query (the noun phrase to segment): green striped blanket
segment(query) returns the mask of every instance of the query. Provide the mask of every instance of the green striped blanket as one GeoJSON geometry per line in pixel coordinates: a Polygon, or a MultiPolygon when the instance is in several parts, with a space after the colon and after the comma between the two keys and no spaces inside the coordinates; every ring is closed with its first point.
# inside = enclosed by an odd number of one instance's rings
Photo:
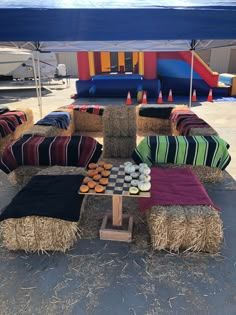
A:
{"type": "Polygon", "coordinates": [[[191,165],[200,166],[218,167],[219,169],[224,170],[230,162],[231,158],[228,152],[229,144],[222,139],[216,136],[147,136],[141,141],[132,154],[133,160],[138,164],[143,162],[148,164],[150,166],[157,163],[187,164],[191,165]]]}

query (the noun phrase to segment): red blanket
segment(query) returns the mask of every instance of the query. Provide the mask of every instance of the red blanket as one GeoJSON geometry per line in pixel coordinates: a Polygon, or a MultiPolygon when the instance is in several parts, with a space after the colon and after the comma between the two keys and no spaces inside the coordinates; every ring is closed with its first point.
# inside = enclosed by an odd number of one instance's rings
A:
{"type": "Polygon", "coordinates": [[[68,166],[87,167],[88,164],[92,162],[96,163],[101,155],[102,151],[102,145],[93,138],[84,136],[76,136],[68,137],[70,136],[47,137],[26,135],[7,146],[3,153],[2,158],[0,161],[0,169],[6,173],[9,173],[19,166],[25,165],[38,166],[54,166],[52,165],[68,166]]]}
{"type": "Polygon", "coordinates": [[[74,104],[67,106],[61,108],[67,108],[76,110],[82,112],[86,112],[88,113],[102,116],[104,111],[104,106],[100,105],[72,105],[74,104]]]}
{"type": "Polygon", "coordinates": [[[201,184],[196,176],[191,169],[187,169],[177,168],[173,169],[163,168],[157,168],[153,167],[151,170],[151,198],[138,198],[140,207],[142,212],[144,212],[149,209],[153,206],[164,205],[210,205],[219,210],[214,204],[211,200],[202,184],[201,184]]]}

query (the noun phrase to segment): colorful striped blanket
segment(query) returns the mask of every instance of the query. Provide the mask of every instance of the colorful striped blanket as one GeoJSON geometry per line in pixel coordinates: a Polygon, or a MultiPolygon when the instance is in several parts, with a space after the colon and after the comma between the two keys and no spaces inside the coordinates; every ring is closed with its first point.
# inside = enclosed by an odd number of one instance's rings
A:
{"type": "Polygon", "coordinates": [[[189,117],[188,117],[179,122],[177,127],[176,127],[178,131],[179,131],[181,135],[185,136],[189,135],[189,131],[190,132],[192,128],[210,128],[212,127],[203,120],[198,117],[191,116],[189,117]]]}
{"type": "Polygon", "coordinates": [[[88,113],[102,116],[104,111],[104,106],[100,105],[69,105],[61,108],[67,108],[76,110],[82,112],[86,112],[88,113]]]}
{"type": "Polygon", "coordinates": [[[70,113],[61,111],[54,111],[52,112],[51,112],[43,118],[36,123],[35,125],[42,125],[51,126],[55,126],[61,129],[67,129],[69,125],[71,120],[71,116],[70,113]]]}
{"type": "Polygon", "coordinates": [[[8,111],[0,115],[0,138],[6,137],[9,134],[15,131],[18,126],[28,120],[25,113],[21,111],[16,111],[12,110],[14,111],[8,111]]]}
{"type": "Polygon", "coordinates": [[[148,164],[149,166],[160,163],[185,164],[200,166],[218,167],[219,169],[224,170],[230,162],[231,158],[228,152],[229,144],[222,139],[216,136],[147,136],[141,141],[132,154],[133,160],[138,164],[143,162],[148,164]]]}
{"type": "Polygon", "coordinates": [[[197,117],[197,116],[193,111],[186,109],[181,109],[183,110],[179,109],[181,110],[176,110],[172,111],[172,112],[169,118],[173,123],[177,124],[177,122],[178,122],[180,118],[186,118],[190,116],[194,116],[197,117]]]}
{"type": "Polygon", "coordinates": [[[2,158],[0,161],[0,169],[8,174],[19,166],[25,165],[38,166],[51,166],[55,165],[66,166],[70,166],[87,167],[88,164],[92,162],[97,162],[102,152],[102,145],[95,140],[94,138],[85,136],[73,136],[71,137],[67,136],[47,137],[26,135],[7,146],[3,153],[2,158]]]}

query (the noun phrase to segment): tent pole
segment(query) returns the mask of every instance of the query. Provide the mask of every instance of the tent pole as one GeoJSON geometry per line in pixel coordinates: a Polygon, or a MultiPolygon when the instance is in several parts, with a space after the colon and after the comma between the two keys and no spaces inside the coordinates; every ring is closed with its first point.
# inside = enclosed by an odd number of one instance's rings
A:
{"type": "Polygon", "coordinates": [[[41,82],[41,78],[40,63],[40,53],[41,52],[37,51],[37,63],[38,73],[38,77],[39,81],[38,82],[39,90],[40,106],[40,118],[42,118],[42,95],[41,82]]]}
{"type": "Polygon", "coordinates": [[[38,102],[39,109],[40,113],[40,120],[42,117],[42,111],[40,99],[39,93],[39,89],[37,79],[37,74],[35,62],[33,52],[32,52],[31,56],[32,54],[33,69],[34,79],[35,81],[36,91],[38,102]]]}
{"type": "Polygon", "coordinates": [[[191,108],[192,100],[192,86],[193,76],[193,72],[194,56],[194,51],[192,48],[191,53],[192,53],[191,58],[191,65],[190,80],[190,85],[189,100],[189,108],[191,108]]]}

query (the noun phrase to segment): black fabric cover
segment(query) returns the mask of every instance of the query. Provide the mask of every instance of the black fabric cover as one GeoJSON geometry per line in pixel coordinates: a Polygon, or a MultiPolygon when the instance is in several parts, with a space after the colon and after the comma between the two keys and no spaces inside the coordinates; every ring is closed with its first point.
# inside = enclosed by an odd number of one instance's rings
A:
{"type": "Polygon", "coordinates": [[[160,108],[162,107],[153,108],[155,107],[142,106],[139,111],[139,116],[155,118],[165,119],[169,119],[171,112],[173,108],[174,107],[166,107],[160,108]]]}
{"type": "Polygon", "coordinates": [[[0,216],[0,221],[11,218],[19,218],[29,216],[40,216],[49,217],[76,222],[80,219],[80,210],[84,196],[77,193],[83,180],[84,176],[80,175],[60,175],[56,176],[46,175],[40,175],[38,176],[34,176],[24,188],[14,197],[9,205],[8,205],[0,216]]]}

